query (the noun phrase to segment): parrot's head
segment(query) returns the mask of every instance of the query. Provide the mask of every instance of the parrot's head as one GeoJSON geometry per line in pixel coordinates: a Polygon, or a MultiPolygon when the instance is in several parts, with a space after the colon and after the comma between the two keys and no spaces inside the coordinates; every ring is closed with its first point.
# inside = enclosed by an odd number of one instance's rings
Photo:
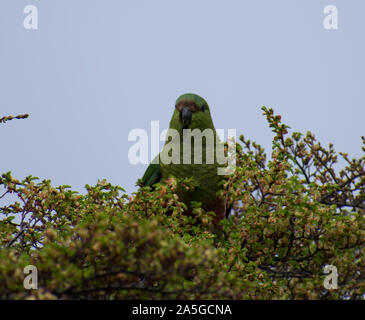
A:
{"type": "Polygon", "coordinates": [[[212,121],[208,104],[203,98],[198,95],[190,93],[187,93],[182,95],[176,100],[174,116],[175,120],[178,120],[178,126],[182,129],[193,129],[198,128],[202,129],[214,127],[212,121]]]}

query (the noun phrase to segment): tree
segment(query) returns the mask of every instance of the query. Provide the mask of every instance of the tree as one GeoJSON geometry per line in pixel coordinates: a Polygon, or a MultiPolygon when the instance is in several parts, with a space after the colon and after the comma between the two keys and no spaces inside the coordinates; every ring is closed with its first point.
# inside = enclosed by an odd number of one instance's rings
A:
{"type": "MultiPolygon", "coordinates": [[[[87,193],[83,195],[71,190],[69,186],[53,187],[49,181],[30,176],[21,181],[13,177],[10,172],[2,174],[0,180],[0,200],[5,200],[10,193],[18,199],[7,205],[0,206],[0,298],[5,299],[55,299],[59,298],[134,299],[331,299],[363,299],[365,291],[364,227],[365,191],[365,157],[350,160],[346,153],[339,153],[347,165],[338,172],[334,169],[339,157],[331,144],[325,149],[309,131],[305,136],[298,132],[288,133],[288,128],[272,110],[263,107],[263,111],[274,134],[271,157],[269,161],[262,147],[242,136],[237,144],[236,170],[223,185],[217,196],[234,205],[229,218],[221,222],[223,235],[219,236],[209,231],[214,213],[204,211],[198,202],[194,204],[193,216],[183,215],[186,208],[176,194],[177,187],[192,188],[196,187],[195,181],[170,179],[167,184],[159,184],[153,191],[148,187],[140,187],[136,193],[128,196],[121,187],[112,185],[103,179],[94,186],[85,185],[87,193]],[[36,266],[38,274],[38,289],[26,290],[23,285],[24,269],[28,265],[36,266]],[[324,286],[326,264],[334,266],[338,269],[338,289],[327,289],[324,286]]],[[[25,116],[0,118],[0,123],[25,116]]],[[[365,140],[362,136],[363,148],[365,153],[365,140]]]]}

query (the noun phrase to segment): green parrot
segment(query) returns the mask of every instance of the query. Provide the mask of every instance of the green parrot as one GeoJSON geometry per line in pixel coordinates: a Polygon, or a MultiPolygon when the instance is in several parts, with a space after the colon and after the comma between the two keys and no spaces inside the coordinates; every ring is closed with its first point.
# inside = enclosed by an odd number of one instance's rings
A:
{"type": "Polygon", "coordinates": [[[182,95],[176,100],[175,107],[163,149],[149,165],[142,179],[143,185],[152,187],[155,183],[163,182],[172,177],[179,178],[192,178],[197,183],[197,187],[192,191],[188,191],[178,186],[177,191],[180,200],[186,204],[188,208],[187,215],[191,214],[191,201],[201,202],[203,210],[216,212],[213,220],[214,224],[218,225],[221,220],[226,217],[230,209],[224,201],[218,198],[217,193],[220,187],[220,182],[227,177],[222,174],[218,174],[220,168],[223,169],[228,164],[219,164],[223,162],[218,160],[216,149],[221,147],[222,153],[224,146],[217,134],[212,120],[208,103],[201,97],[195,94],[187,93],[182,95]],[[193,135],[194,131],[198,136],[193,135]],[[199,139],[199,132],[202,133],[199,139]]]}

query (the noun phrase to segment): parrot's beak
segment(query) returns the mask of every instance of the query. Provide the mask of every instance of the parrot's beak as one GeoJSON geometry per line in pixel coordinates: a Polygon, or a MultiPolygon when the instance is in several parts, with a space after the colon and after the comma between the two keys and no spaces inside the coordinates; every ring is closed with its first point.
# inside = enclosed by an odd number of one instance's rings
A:
{"type": "Polygon", "coordinates": [[[182,124],[184,129],[186,129],[189,125],[191,122],[192,114],[191,110],[187,107],[184,107],[180,113],[180,120],[182,124]]]}

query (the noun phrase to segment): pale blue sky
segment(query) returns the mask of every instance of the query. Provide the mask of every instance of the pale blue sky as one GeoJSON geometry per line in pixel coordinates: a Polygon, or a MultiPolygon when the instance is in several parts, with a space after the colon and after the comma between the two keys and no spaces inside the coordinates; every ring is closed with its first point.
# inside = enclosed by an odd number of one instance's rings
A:
{"type": "Polygon", "coordinates": [[[30,113],[30,119],[12,121],[0,126],[1,148],[0,172],[12,171],[13,175],[20,179],[30,174],[46,179],[51,179],[54,185],[67,184],[84,193],[84,184],[95,184],[98,178],[104,178],[125,188],[129,193],[136,190],[135,181],[144,174],[145,165],[132,166],[128,160],[128,151],[133,143],[128,141],[128,132],[136,127],[149,131],[151,120],[159,120],[161,129],[166,128],[172,115],[175,100],[181,93],[192,92],[200,94],[208,101],[216,128],[226,129],[233,128],[266,147],[269,153],[272,135],[260,110],[261,106],[271,107],[283,116],[283,120],[297,131],[311,130],[324,143],[333,142],[336,149],[358,157],[361,153],[361,135],[365,134],[364,126],[365,110],[364,100],[365,48],[365,2],[361,0],[274,0],[227,1],[202,0],[166,1],[158,0],[111,0],[105,1],[83,0],[2,0],[0,7],[0,116],[30,113]],[[39,29],[30,31],[23,28],[23,8],[29,4],[37,5],[39,13],[39,29]],[[339,30],[329,31],[323,28],[324,7],[330,4],[336,5],[339,12],[339,30]]]}

